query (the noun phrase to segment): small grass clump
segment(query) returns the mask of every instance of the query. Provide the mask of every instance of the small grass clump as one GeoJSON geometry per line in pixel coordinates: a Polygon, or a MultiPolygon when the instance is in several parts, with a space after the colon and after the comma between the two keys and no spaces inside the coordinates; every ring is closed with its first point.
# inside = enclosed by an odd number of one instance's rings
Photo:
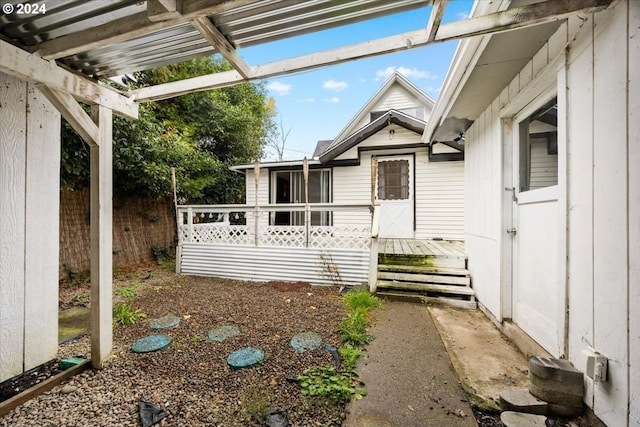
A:
{"type": "Polygon", "coordinates": [[[366,354],[364,349],[353,345],[349,343],[344,343],[338,350],[341,357],[342,363],[345,368],[350,369],[355,369],[357,364],[358,359],[362,357],[366,359],[366,354]]]}
{"type": "Polygon", "coordinates": [[[343,342],[357,346],[367,344],[372,341],[373,337],[369,334],[367,332],[370,325],[365,312],[360,310],[349,313],[342,321],[339,330],[340,337],[343,342]]]}
{"type": "Polygon", "coordinates": [[[331,366],[320,366],[306,369],[298,379],[302,394],[306,396],[320,396],[328,398],[336,402],[347,402],[354,394],[357,400],[362,397],[366,392],[360,394],[361,384],[357,379],[357,375],[354,370],[349,370],[340,372],[331,366]]]}
{"type": "Polygon", "coordinates": [[[122,325],[126,326],[135,324],[139,320],[147,316],[139,309],[133,310],[130,302],[124,303],[113,308],[113,326],[122,325]]]}
{"type": "Polygon", "coordinates": [[[116,289],[114,292],[117,296],[128,298],[131,298],[137,295],[137,291],[136,291],[135,287],[129,286],[130,287],[125,287],[116,289]]]}
{"type": "Polygon", "coordinates": [[[350,291],[343,296],[343,300],[345,304],[350,311],[361,311],[368,312],[374,309],[382,306],[382,302],[376,296],[372,295],[367,291],[350,291]]]}

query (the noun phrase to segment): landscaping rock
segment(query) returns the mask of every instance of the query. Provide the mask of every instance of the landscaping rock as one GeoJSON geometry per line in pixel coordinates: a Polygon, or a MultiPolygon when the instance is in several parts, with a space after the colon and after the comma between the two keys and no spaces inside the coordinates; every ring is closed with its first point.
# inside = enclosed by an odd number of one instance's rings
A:
{"type": "Polygon", "coordinates": [[[171,314],[168,315],[164,316],[154,320],[150,324],[150,329],[155,330],[160,330],[169,329],[175,327],[180,324],[181,318],[171,314]]]}
{"type": "Polygon", "coordinates": [[[529,414],[522,413],[516,412],[508,411],[502,413],[500,417],[501,422],[507,427],[546,427],[546,417],[541,415],[529,414]]]}
{"type": "Polygon", "coordinates": [[[559,382],[573,384],[583,386],[583,373],[577,369],[567,360],[534,356],[529,358],[529,368],[530,376],[534,375],[541,378],[559,382]]]}
{"type": "Polygon", "coordinates": [[[157,351],[165,348],[171,344],[172,340],[169,336],[163,335],[152,335],[142,338],[135,342],[131,349],[135,353],[145,353],[157,351]]]}
{"type": "Polygon", "coordinates": [[[227,359],[227,363],[234,369],[250,368],[256,366],[261,363],[264,359],[264,353],[262,350],[250,347],[246,347],[236,351],[231,354],[227,359]]]}
{"type": "Polygon", "coordinates": [[[219,342],[223,342],[228,339],[232,337],[236,336],[240,334],[240,330],[236,326],[232,325],[223,325],[208,332],[208,339],[214,341],[219,342]]]}
{"type": "Polygon", "coordinates": [[[314,350],[318,348],[322,345],[322,338],[318,333],[314,332],[303,332],[296,335],[291,339],[290,344],[293,348],[300,352],[306,352],[304,351],[314,350]]]}
{"type": "Polygon", "coordinates": [[[69,385],[65,385],[60,391],[61,394],[69,394],[75,392],[78,388],[77,386],[69,385]]]}

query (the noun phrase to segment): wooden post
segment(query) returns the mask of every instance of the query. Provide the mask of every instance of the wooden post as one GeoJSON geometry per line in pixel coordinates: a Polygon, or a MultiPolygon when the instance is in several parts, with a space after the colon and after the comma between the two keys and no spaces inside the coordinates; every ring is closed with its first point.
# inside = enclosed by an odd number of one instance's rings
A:
{"type": "Polygon", "coordinates": [[[189,207],[187,210],[187,242],[192,242],[193,240],[193,208],[189,207]]]}
{"type": "Polygon", "coordinates": [[[182,239],[181,228],[183,221],[178,208],[177,193],[177,183],[176,179],[175,166],[170,168],[171,177],[171,181],[173,193],[173,197],[175,214],[176,232],[177,241],[175,269],[177,274],[180,274],[181,270],[180,268],[181,252],[182,239]]]}
{"type": "Polygon", "coordinates": [[[254,164],[255,193],[254,214],[254,238],[255,246],[259,246],[259,211],[258,200],[259,182],[260,168],[260,164],[257,159],[254,164]]]}
{"type": "Polygon", "coordinates": [[[375,294],[377,291],[377,275],[378,255],[379,241],[378,237],[379,231],[379,203],[373,205],[371,235],[370,259],[369,266],[369,287],[370,293],[375,294]]]}
{"type": "Polygon", "coordinates": [[[309,235],[310,215],[308,191],[308,185],[309,169],[308,160],[305,155],[303,162],[303,176],[304,180],[305,200],[305,210],[304,214],[305,232],[305,247],[309,247],[309,235]]]}
{"type": "Polygon", "coordinates": [[[100,105],[93,105],[91,109],[91,118],[98,128],[98,144],[90,146],[90,176],[91,260],[91,360],[94,368],[103,368],[112,351],[112,195],[112,111],[100,105]]]}

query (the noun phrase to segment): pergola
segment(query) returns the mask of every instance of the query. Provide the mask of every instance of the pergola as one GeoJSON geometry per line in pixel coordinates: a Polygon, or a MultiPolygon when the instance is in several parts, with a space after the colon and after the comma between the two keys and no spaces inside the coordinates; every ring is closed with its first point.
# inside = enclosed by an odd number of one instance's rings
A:
{"type": "Polygon", "coordinates": [[[4,6],[11,5],[14,12],[0,16],[0,72],[34,83],[91,148],[91,354],[93,367],[102,367],[112,351],[112,201],[112,113],[132,120],[138,117],[138,103],[169,98],[196,91],[208,90],[349,61],[421,47],[445,41],[519,29],[560,20],[578,13],[589,13],[608,6],[613,0],[552,0],[541,2],[502,0],[495,13],[448,23],[440,24],[448,0],[191,0],[115,0],[107,2],[78,0],[52,0],[33,4],[46,4],[46,13],[17,14],[18,0],[11,0],[4,6]],[[248,64],[241,56],[239,49],[390,14],[419,9],[425,14],[424,28],[395,35],[362,43],[261,64],[248,64]],[[213,54],[220,54],[233,65],[234,70],[133,90],[118,90],[101,83],[102,79],[213,54]],[[91,115],[86,114],[80,103],[91,105],[91,115]]]}

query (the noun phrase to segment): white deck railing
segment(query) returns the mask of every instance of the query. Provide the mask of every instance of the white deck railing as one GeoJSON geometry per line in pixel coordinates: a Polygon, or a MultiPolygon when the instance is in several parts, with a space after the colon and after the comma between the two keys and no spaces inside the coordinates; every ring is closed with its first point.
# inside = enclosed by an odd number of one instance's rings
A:
{"type": "Polygon", "coordinates": [[[251,246],[303,247],[365,249],[370,248],[371,232],[371,224],[370,205],[302,204],[272,204],[259,206],[245,205],[198,205],[178,207],[178,233],[179,243],[225,244],[251,246]],[[363,220],[340,225],[314,225],[314,222],[331,223],[337,212],[355,212],[363,220]],[[298,218],[300,225],[275,225],[277,213],[284,213],[298,218]]]}

